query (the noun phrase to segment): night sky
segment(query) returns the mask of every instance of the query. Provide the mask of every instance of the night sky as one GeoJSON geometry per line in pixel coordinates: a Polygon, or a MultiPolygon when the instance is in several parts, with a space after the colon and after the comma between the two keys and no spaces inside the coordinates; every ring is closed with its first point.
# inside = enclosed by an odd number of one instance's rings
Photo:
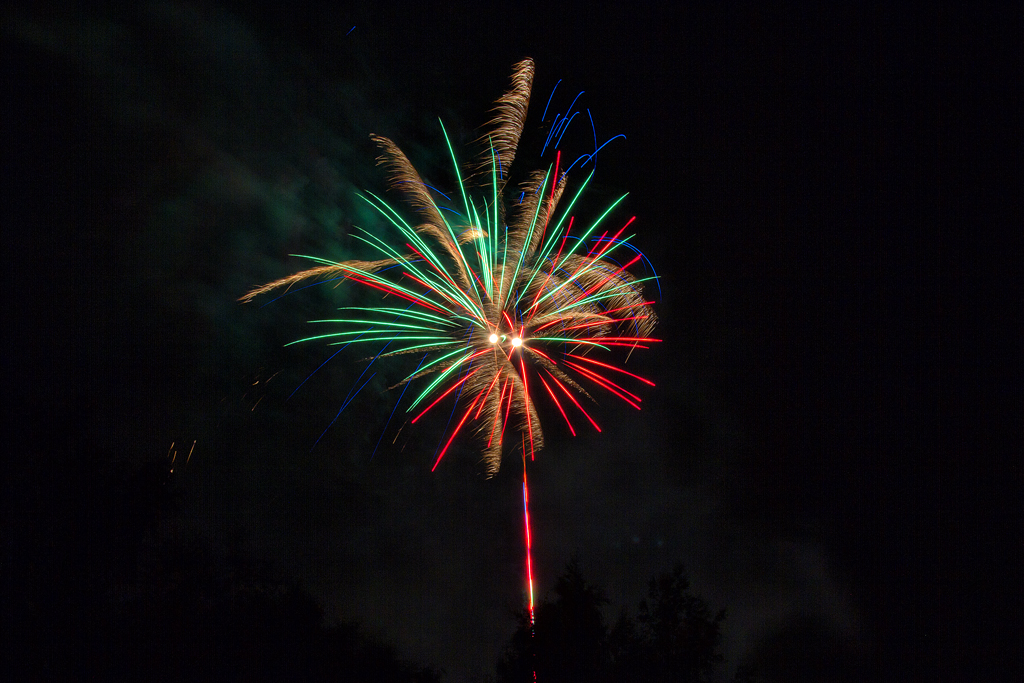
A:
{"type": "MultiPolygon", "coordinates": [[[[363,295],[322,288],[244,306],[236,300],[250,288],[300,268],[295,252],[345,259],[351,226],[375,224],[356,192],[385,190],[370,133],[386,135],[404,149],[430,183],[453,188],[438,117],[459,145],[473,140],[516,62],[529,55],[538,64],[530,113],[517,162],[520,173],[545,165],[543,108],[564,112],[579,92],[582,115],[561,145],[581,154],[620,133],[598,156],[589,212],[629,191],[622,215],[635,215],[636,242],[660,274],[658,345],[630,359],[630,369],[653,379],[640,412],[603,395],[595,411],[604,430],[572,437],[546,412],[547,444],[530,469],[536,591],[543,598],[571,558],[610,597],[609,618],[640,601],[650,577],[682,561],[699,596],[727,612],[718,678],[730,681],[737,664],[775,658],[791,680],[936,680],[940,667],[942,554],[941,255],[943,131],[943,29],[950,17],[848,4],[826,10],[765,8],[761,3],[641,11],[617,5],[385,9],[385,3],[299,8],[300,3],[218,5],[169,2],[90,12],[66,8],[9,13],[4,26],[6,101],[6,305],[15,324],[4,365],[17,411],[3,562],[18,563],[38,535],[62,539],[55,517],[89,518],[88,498],[71,494],[105,473],[173,458],[174,523],[193,530],[219,562],[259,566],[310,593],[331,620],[356,620],[408,658],[444,668],[449,682],[476,680],[492,672],[524,603],[521,470],[514,458],[487,480],[471,440],[463,440],[430,472],[444,423],[386,426],[401,368],[384,369],[331,424],[365,365],[358,354],[337,357],[302,384],[334,350],[317,344],[282,346],[306,333],[304,322],[363,295]]],[[[41,584],[72,566],[34,567],[41,584]]]]}

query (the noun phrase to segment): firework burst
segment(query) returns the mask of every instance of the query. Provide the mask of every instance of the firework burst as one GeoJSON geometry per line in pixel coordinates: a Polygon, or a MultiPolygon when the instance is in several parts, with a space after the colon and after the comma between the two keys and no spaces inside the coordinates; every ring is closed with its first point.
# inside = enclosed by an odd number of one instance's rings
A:
{"type": "Polygon", "coordinates": [[[544,445],[536,398],[555,407],[574,435],[581,417],[601,431],[578,397],[594,401],[588,389],[600,388],[638,409],[642,399],[619,382],[653,383],[601,358],[659,341],[650,337],[657,319],[643,295],[643,283],[657,276],[637,277],[627,271],[644,257],[622,235],[633,220],[604,228],[623,195],[586,228],[573,235],[573,208],[594,174],[567,195],[567,174],[560,170],[560,156],[550,168],[528,174],[518,191],[509,192],[507,181],[524,126],[534,73],[531,59],[515,65],[510,89],[498,100],[481,140],[486,151],[461,171],[446,132],[444,136],[453,162],[458,190],[454,200],[426,185],[403,152],[388,138],[372,136],[382,152],[379,161],[388,171],[391,189],[401,192],[417,216],[411,221],[374,193],[363,195],[391,227],[398,238],[386,241],[363,229],[355,236],[378,252],[379,259],[338,262],[307,256],[316,266],[251,290],[241,301],[308,281],[350,281],[383,292],[381,306],[344,308],[339,318],[309,321],[327,330],[292,343],[317,341],[384,345],[375,358],[422,353],[420,365],[396,386],[415,383],[419,390],[406,409],[414,423],[445,399],[463,406],[434,464],[435,469],[461,430],[474,431],[482,446],[483,460],[488,476],[498,472],[503,454],[518,448],[531,456],[544,445]],[[564,194],[572,197],[560,208],[564,194]]]}

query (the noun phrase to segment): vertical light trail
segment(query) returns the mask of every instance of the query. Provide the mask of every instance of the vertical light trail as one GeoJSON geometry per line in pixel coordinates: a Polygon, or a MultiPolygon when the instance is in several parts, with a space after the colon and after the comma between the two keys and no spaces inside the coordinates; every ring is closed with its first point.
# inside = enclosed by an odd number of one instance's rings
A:
{"type": "MultiPolygon", "coordinates": [[[[532,568],[531,535],[528,506],[528,487],[527,483],[525,441],[523,444],[523,484],[524,518],[526,546],[527,573],[529,597],[529,613],[531,629],[531,640],[535,639],[535,619],[534,598],[532,568]]],[[[535,665],[532,667],[533,679],[535,683],[537,679],[535,665]]]]}
{"type": "Polygon", "coordinates": [[[529,607],[531,626],[532,627],[534,623],[534,599],[532,569],[531,536],[528,506],[528,490],[526,472],[525,450],[524,453],[524,476],[523,487],[524,509],[524,515],[526,542],[527,570],[529,597],[529,607]]]}

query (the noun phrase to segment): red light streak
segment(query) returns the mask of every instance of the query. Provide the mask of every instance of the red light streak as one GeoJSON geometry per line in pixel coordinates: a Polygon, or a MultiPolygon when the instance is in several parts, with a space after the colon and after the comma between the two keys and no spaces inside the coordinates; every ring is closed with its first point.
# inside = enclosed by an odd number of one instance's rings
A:
{"type": "Polygon", "coordinates": [[[606,314],[616,312],[623,310],[628,310],[642,306],[647,306],[652,305],[656,302],[650,301],[644,301],[639,304],[635,305],[626,306],[614,309],[610,309],[603,312],[606,314]]]}
{"type": "Polygon", "coordinates": [[[637,261],[642,257],[638,255],[630,261],[614,270],[605,278],[588,289],[582,296],[578,297],[577,301],[583,301],[590,297],[594,292],[604,287],[606,283],[637,261]]]}
{"type": "Polygon", "coordinates": [[[487,446],[489,449],[493,441],[493,436],[501,415],[501,406],[504,402],[505,388],[509,385],[509,380],[507,377],[503,383],[503,385],[499,397],[499,401],[497,409],[495,412],[495,419],[488,441],[487,446]]]}
{"type": "Polygon", "coordinates": [[[576,356],[572,356],[574,360],[584,361],[618,372],[628,375],[651,386],[655,386],[655,383],[647,379],[612,365],[597,361],[584,356],[576,356]]]}
{"type": "MultiPolygon", "coordinates": [[[[561,331],[580,329],[605,325],[614,325],[620,321],[645,319],[649,316],[632,316],[628,317],[600,320],[573,326],[569,326],[560,328],[561,331]]],[[[535,329],[534,334],[548,327],[558,324],[562,320],[555,320],[535,329]]]]}
{"type": "MultiPolygon", "coordinates": [[[[405,276],[431,291],[435,292],[450,302],[459,306],[465,310],[474,318],[479,318],[479,315],[474,311],[469,308],[462,302],[449,296],[442,290],[437,289],[408,273],[405,273],[405,276]]],[[[445,315],[451,315],[451,311],[445,311],[445,315]]]]}
{"type": "Polygon", "coordinates": [[[524,456],[523,463],[524,469],[523,486],[524,508],[524,520],[526,540],[527,562],[527,568],[529,595],[529,609],[531,625],[534,626],[534,596],[533,589],[531,540],[530,525],[528,507],[528,490],[526,472],[525,449],[524,443],[524,456]]]}
{"type": "Polygon", "coordinates": [[[538,291],[536,296],[530,307],[527,311],[533,310],[536,306],[540,296],[545,291],[550,280],[556,269],[555,267],[557,264],[572,227],[574,216],[570,216],[568,225],[561,242],[557,253],[552,261],[552,267],[549,271],[542,286],[538,291]]]}
{"type": "MultiPolygon", "coordinates": [[[[632,216],[612,238],[610,238],[604,248],[594,257],[599,259],[615,242],[615,241],[630,224],[635,220],[636,216],[632,216]]],[[[603,234],[602,237],[598,241],[603,238],[603,234]]]]}
{"type": "Polygon", "coordinates": [[[502,315],[508,324],[510,332],[514,331],[514,327],[515,327],[513,322],[505,310],[502,310],[502,315]]]}
{"type": "Polygon", "coordinates": [[[635,408],[639,410],[640,408],[639,402],[641,399],[613,382],[587,369],[570,362],[566,362],[566,364],[618,396],[635,408]]]}
{"type": "Polygon", "coordinates": [[[576,437],[576,433],[571,423],[568,419],[562,407],[551,389],[541,375],[538,375],[538,377],[546,389],[565,420],[566,421],[572,435],[576,437]]]}
{"type": "Polygon", "coordinates": [[[370,280],[365,279],[352,274],[348,274],[347,278],[359,283],[396,296],[400,298],[425,307],[438,313],[444,315],[451,315],[451,311],[441,308],[437,306],[423,295],[419,297],[412,297],[401,291],[370,280]]]}
{"type": "Polygon", "coordinates": [[[481,414],[487,398],[496,383],[501,375],[501,371],[499,370],[494,379],[488,387],[483,397],[483,401],[481,401],[480,406],[474,419],[478,419],[481,414]]]}
{"type": "Polygon", "coordinates": [[[465,423],[471,412],[476,407],[476,403],[479,399],[479,395],[471,404],[469,408],[464,415],[458,426],[456,427],[444,448],[435,462],[431,470],[433,472],[436,468],[445,454],[461,428],[465,423]]]}
{"type": "MultiPolygon", "coordinates": [[[[471,377],[482,368],[476,368],[470,372],[467,376],[453,385],[412,420],[411,423],[415,423],[421,417],[455,389],[462,385],[471,377]]],[[[469,361],[485,352],[478,352],[465,360],[469,361]]]]}
{"type": "Polygon", "coordinates": [[[660,342],[664,340],[654,338],[632,337],[589,337],[583,340],[569,339],[564,341],[577,343],[594,342],[604,343],[617,342],[630,342],[622,345],[632,345],[633,342],[660,342]]]}
{"type": "Polygon", "coordinates": [[[601,432],[600,428],[597,424],[583,408],[572,394],[550,371],[545,370],[557,385],[570,399],[576,406],[587,418],[597,431],[601,432]]]}
{"type": "MultiPolygon", "coordinates": [[[[506,407],[504,420],[502,423],[502,428],[501,432],[499,436],[499,443],[503,443],[503,438],[505,429],[508,423],[508,417],[510,412],[514,394],[514,385],[510,387],[507,409],[506,407]]],[[[500,413],[500,403],[499,405],[499,415],[500,413]]]]}
{"type": "Polygon", "coordinates": [[[556,158],[555,171],[552,184],[549,200],[549,204],[554,202],[554,198],[556,189],[558,184],[558,174],[560,159],[560,149],[556,153],[556,158]]]}

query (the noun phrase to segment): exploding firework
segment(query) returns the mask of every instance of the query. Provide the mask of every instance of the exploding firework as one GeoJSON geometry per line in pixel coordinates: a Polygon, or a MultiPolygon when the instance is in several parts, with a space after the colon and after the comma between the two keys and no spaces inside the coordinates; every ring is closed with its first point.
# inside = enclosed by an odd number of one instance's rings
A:
{"type": "Polygon", "coordinates": [[[422,354],[419,366],[396,386],[417,385],[407,409],[414,423],[446,399],[464,406],[432,467],[436,468],[461,430],[474,431],[482,446],[483,462],[488,476],[498,472],[503,455],[516,448],[531,457],[544,445],[536,398],[555,407],[574,436],[580,416],[601,431],[579,398],[595,401],[588,390],[603,389],[639,410],[641,398],[619,383],[651,383],[602,357],[647,347],[657,319],[644,297],[643,284],[657,276],[636,277],[627,270],[645,258],[623,234],[634,218],[612,228],[603,228],[624,194],[587,227],[573,236],[573,208],[593,176],[593,171],[572,192],[564,211],[558,207],[568,188],[568,174],[560,169],[560,155],[551,167],[530,173],[516,192],[506,187],[524,125],[535,71],[531,59],[515,65],[510,89],[498,100],[481,141],[486,150],[462,171],[442,125],[457,180],[456,200],[426,185],[403,152],[388,138],[372,136],[382,152],[378,162],[388,169],[390,188],[401,192],[416,214],[411,222],[380,197],[368,192],[362,197],[380,213],[397,239],[383,239],[365,229],[354,235],[378,252],[379,259],[338,262],[307,256],[316,266],[251,290],[241,301],[309,281],[339,283],[348,281],[383,292],[381,306],[342,308],[342,317],[309,321],[327,330],[291,343],[322,341],[334,344],[375,344],[382,347],[374,359],[405,354],[422,354]]]}

